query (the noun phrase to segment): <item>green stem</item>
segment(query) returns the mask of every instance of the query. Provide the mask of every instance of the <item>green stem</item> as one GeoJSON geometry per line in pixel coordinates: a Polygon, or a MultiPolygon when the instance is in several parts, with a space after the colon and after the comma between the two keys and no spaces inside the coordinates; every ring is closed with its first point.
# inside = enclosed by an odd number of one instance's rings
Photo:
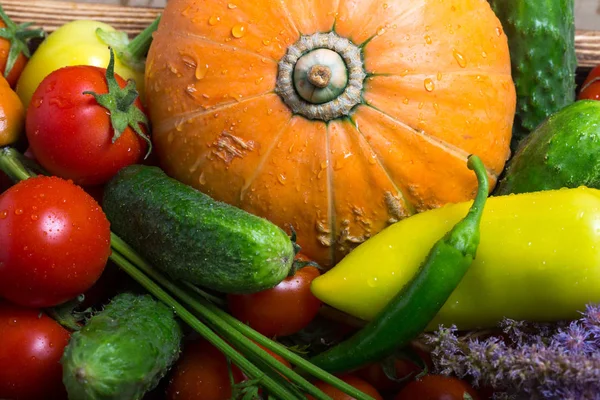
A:
{"type": "Polygon", "coordinates": [[[35,174],[27,169],[24,164],[21,160],[22,155],[14,149],[10,147],[5,147],[0,149],[0,169],[4,172],[14,181],[18,181],[27,179],[30,177],[35,176],[35,174]]]}
{"type": "MultiPolygon", "coordinates": [[[[116,235],[112,234],[111,241],[114,249],[122,254],[155,280],[163,283],[166,288],[171,291],[184,302],[208,320],[217,320],[236,329],[244,338],[248,338],[288,360],[300,369],[333,386],[358,400],[373,400],[372,398],[338,378],[312,364],[300,356],[292,352],[282,345],[265,337],[218,307],[201,297],[193,297],[188,293],[173,284],[144,260],[126,243],[116,235]]],[[[291,379],[288,367],[281,370],[272,367],[291,379]]],[[[302,387],[300,382],[293,381],[306,390],[309,388],[302,387]]],[[[259,350],[264,351],[252,343],[259,350]]],[[[277,364],[282,365],[274,359],[277,364]]]]}
{"type": "Polygon", "coordinates": [[[237,330],[232,328],[230,324],[226,322],[202,303],[212,304],[204,299],[200,299],[183,290],[151,266],[136,254],[134,250],[121,239],[113,233],[111,236],[111,242],[115,250],[126,257],[146,274],[156,281],[161,283],[165,288],[171,292],[178,298],[199,314],[224,336],[230,341],[243,348],[258,358],[274,370],[286,377],[317,399],[322,400],[330,400],[330,397],[326,396],[318,389],[304,378],[275,359],[237,330]]]}
{"type": "Polygon", "coordinates": [[[157,29],[161,18],[160,14],[154,21],[139,34],[133,39],[128,43],[127,48],[128,52],[133,59],[139,60],[144,58],[147,54],[153,39],[153,34],[157,29]]]}
{"type": "Polygon", "coordinates": [[[258,379],[265,388],[271,393],[282,399],[292,399],[297,398],[293,394],[259,369],[241,354],[229,345],[208,327],[198,319],[177,301],[117,251],[113,250],[110,259],[116,263],[121,268],[131,277],[158,299],[172,308],[180,319],[181,319],[207,340],[225,355],[231,359],[241,370],[253,379],[258,379]]]}

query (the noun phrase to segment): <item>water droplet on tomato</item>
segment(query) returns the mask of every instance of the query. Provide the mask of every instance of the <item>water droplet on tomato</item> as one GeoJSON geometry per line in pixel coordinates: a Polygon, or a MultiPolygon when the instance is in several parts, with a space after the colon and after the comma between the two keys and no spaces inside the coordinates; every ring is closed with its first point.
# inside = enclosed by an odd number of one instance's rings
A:
{"type": "Polygon", "coordinates": [[[428,92],[432,92],[434,90],[435,86],[435,85],[432,79],[428,78],[427,77],[424,81],[424,84],[425,88],[428,92]]]}
{"type": "Polygon", "coordinates": [[[8,211],[6,210],[2,210],[4,211],[0,211],[0,219],[4,219],[7,218],[8,215],[8,211]]]}
{"type": "Polygon", "coordinates": [[[31,218],[33,221],[37,221],[39,217],[37,214],[31,214],[31,218]]]}
{"type": "Polygon", "coordinates": [[[14,215],[19,215],[23,214],[23,209],[19,208],[17,208],[18,209],[15,209],[14,213],[16,214],[14,215]]]}
{"type": "Polygon", "coordinates": [[[463,55],[455,49],[453,49],[453,55],[458,64],[461,68],[465,68],[467,63],[463,55]]]}
{"type": "Polygon", "coordinates": [[[15,325],[18,323],[17,319],[13,318],[10,318],[8,321],[8,325],[14,326],[15,325]]]}
{"type": "Polygon", "coordinates": [[[244,36],[246,33],[246,28],[244,24],[237,24],[233,26],[231,30],[232,36],[236,38],[240,38],[244,36]]]}

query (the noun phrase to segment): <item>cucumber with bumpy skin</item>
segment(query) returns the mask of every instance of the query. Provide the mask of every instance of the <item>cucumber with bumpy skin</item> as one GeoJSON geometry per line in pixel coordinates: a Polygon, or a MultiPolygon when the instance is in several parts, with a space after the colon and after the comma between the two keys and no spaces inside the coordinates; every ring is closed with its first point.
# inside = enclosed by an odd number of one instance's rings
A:
{"type": "Polygon", "coordinates": [[[494,195],[501,195],[557,189],[565,187],[572,188],[583,186],[600,189],[600,102],[593,100],[582,100],[564,108],[552,115],[534,130],[527,138],[523,140],[514,156],[508,163],[505,175],[498,185],[494,195]]]}
{"type": "Polygon", "coordinates": [[[230,205],[217,201],[195,189],[167,176],[160,168],[135,165],[123,169],[106,185],[103,201],[103,208],[111,224],[111,229],[154,266],[174,278],[226,293],[247,293],[260,291],[274,286],[286,277],[290,271],[295,254],[294,244],[285,232],[269,221],[230,205]]]}
{"type": "Polygon", "coordinates": [[[179,356],[182,333],[180,327],[171,309],[147,295],[135,295],[128,292],[116,296],[103,310],[91,317],[81,330],[73,333],[61,361],[63,365],[63,382],[67,390],[69,400],[140,400],[146,392],[154,388],[179,356]]]}
{"type": "Polygon", "coordinates": [[[511,56],[512,74],[517,94],[517,107],[513,133],[513,149],[525,137],[551,114],[572,103],[575,98],[575,71],[577,65],[574,40],[574,0],[488,0],[500,20],[507,36],[511,56]]]}

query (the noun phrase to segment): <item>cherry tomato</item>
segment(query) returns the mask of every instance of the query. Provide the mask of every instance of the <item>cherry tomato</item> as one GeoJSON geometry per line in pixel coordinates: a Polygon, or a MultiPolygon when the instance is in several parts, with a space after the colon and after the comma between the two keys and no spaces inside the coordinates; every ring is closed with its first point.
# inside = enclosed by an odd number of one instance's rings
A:
{"type": "MultiPolygon", "coordinates": [[[[82,185],[99,185],[105,183],[122,168],[128,165],[141,162],[147,151],[147,143],[128,126],[113,144],[114,131],[108,110],[98,104],[93,95],[82,93],[87,91],[103,94],[109,92],[104,69],[92,66],[71,66],[56,70],[46,77],[35,91],[26,115],[26,134],[32,151],[39,163],[52,174],[68,179],[82,185]]],[[[120,87],[124,87],[126,83],[120,76],[114,75],[120,87]]],[[[139,109],[144,110],[139,98],[134,103],[139,109]]]]}
{"type": "MultiPolygon", "coordinates": [[[[167,400],[230,400],[232,395],[232,390],[227,359],[221,352],[206,340],[202,339],[187,343],[181,356],[174,367],[167,390],[167,400]]],[[[247,378],[239,368],[231,363],[231,372],[234,380],[237,384],[247,378]]],[[[289,362],[259,345],[280,362],[291,368],[289,362]]]]}
{"type": "Polygon", "coordinates": [[[312,266],[307,266],[298,270],[294,276],[285,279],[273,288],[251,294],[240,295],[236,294],[227,296],[229,310],[233,316],[245,323],[264,335],[270,337],[291,335],[306,327],[318,313],[321,303],[310,291],[311,282],[320,274],[318,269],[312,266]]]}
{"type": "MultiPolygon", "coordinates": [[[[379,393],[374,387],[364,380],[354,375],[344,375],[339,378],[345,382],[377,400],[383,400],[382,396],[379,393]]],[[[316,387],[323,391],[326,395],[330,396],[334,400],[354,400],[355,398],[339,390],[328,384],[321,381],[318,381],[314,383],[316,387]]],[[[307,399],[315,400],[312,396],[307,396],[307,399]]]]}
{"type": "Polygon", "coordinates": [[[69,340],[70,333],[53,320],[38,310],[18,306],[5,302],[0,302],[0,398],[13,400],[66,399],[66,394],[62,381],[62,368],[60,362],[64,349],[69,340]]]}
{"type": "Polygon", "coordinates": [[[96,201],[79,187],[70,182],[57,177],[38,176],[17,183],[0,196],[0,277],[0,296],[20,305],[43,308],[60,304],[88,290],[100,277],[110,253],[110,228],[108,220],[96,201]]]}
{"type": "Polygon", "coordinates": [[[416,399],[425,400],[465,400],[465,394],[470,395],[473,400],[479,400],[477,392],[466,382],[457,378],[438,375],[425,375],[419,379],[412,381],[399,392],[394,400],[412,400],[416,399]]]}
{"type": "MultiPolygon", "coordinates": [[[[7,76],[5,77],[11,87],[14,88],[28,60],[25,55],[21,52],[18,56],[12,68],[7,76]]],[[[9,52],[10,51],[11,43],[10,41],[4,38],[0,38],[0,73],[4,75],[9,52]]],[[[6,25],[0,17],[0,29],[6,27],[6,25]]]]}
{"type": "Polygon", "coordinates": [[[582,86],[582,89],[578,95],[579,100],[587,99],[596,100],[600,100],[600,65],[594,67],[588,75],[582,86]]]}

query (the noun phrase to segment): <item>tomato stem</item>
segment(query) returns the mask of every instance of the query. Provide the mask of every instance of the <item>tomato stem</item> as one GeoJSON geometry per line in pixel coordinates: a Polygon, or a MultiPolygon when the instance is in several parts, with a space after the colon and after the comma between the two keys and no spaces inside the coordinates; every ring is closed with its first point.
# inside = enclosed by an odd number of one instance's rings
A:
{"type": "Polygon", "coordinates": [[[112,143],[115,143],[128,126],[140,137],[147,143],[148,149],[145,158],[150,154],[152,147],[152,143],[149,136],[143,131],[140,125],[149,126],[149,122],[147,117],[141,109],[137,107],[134,103],[139,94],[136,89],[135,81],[130,80],[125,88],[121,88],[116,80],[114,70],[114,53],[111,47],[110,52],[110,60],[105,72],[106,81],[108,88],[108,93],[99,94],[91,91],[84,91],[83,94],[88,94],[93,96],[98,104],[103,107],[109,112],[111,124],[114,131],[112,143]]]}
{"type": "Polygon", "coordinates": [[[0,4],[0,18],[6,27],[0,28],[0,38],[4,38],[10,42],[10,47],[4,71],[4,77],[8,77],[18,57],[22,53],[27,58],[32,57],[28,45],[28,41],[33,38],[42,38],[45,36],[45,32],[41,29],[29,29],[32,23],[15,24],[4,11],[0,4]]]}

